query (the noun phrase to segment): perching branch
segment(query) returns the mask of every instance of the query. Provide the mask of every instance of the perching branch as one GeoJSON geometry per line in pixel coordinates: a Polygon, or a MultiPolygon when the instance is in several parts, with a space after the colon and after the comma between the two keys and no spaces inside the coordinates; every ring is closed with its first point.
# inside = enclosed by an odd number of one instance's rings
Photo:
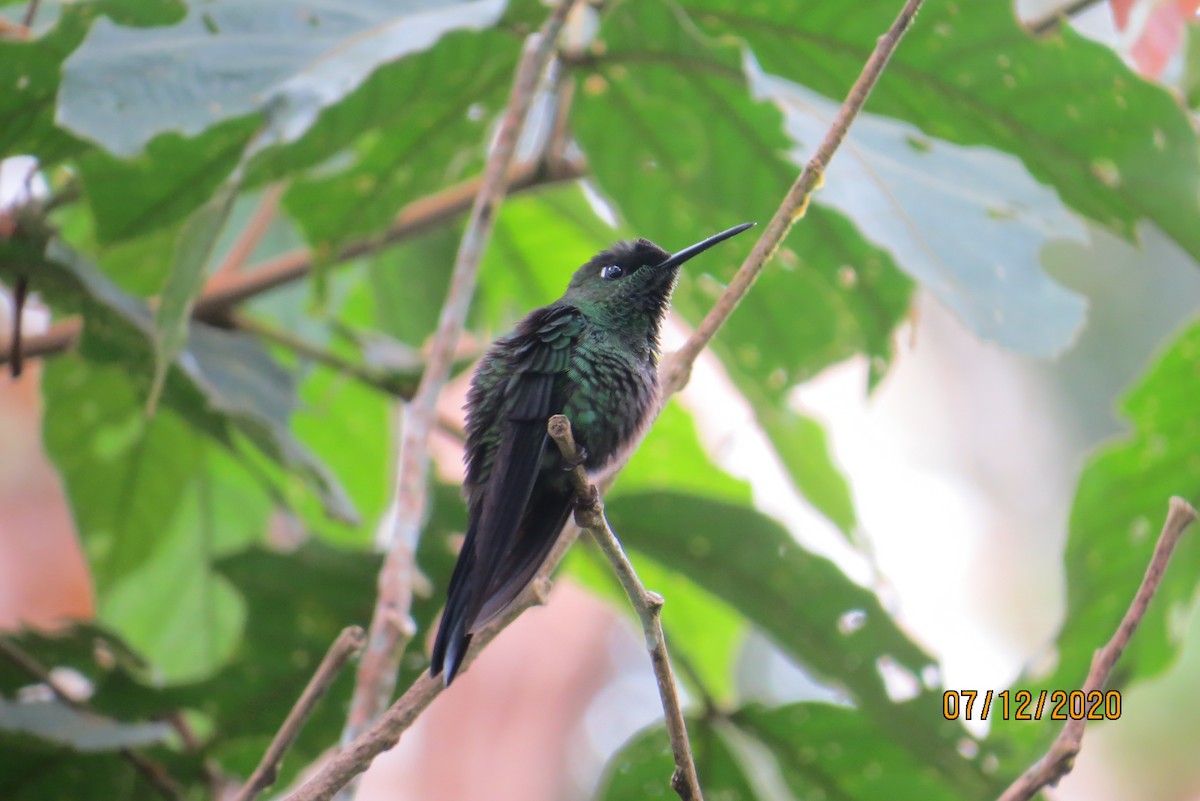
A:
{"type": "Polygon", "coordinates": [[[246,783],[234,797],[234,801],[251,801],[275,782],[279,767],[287,751],[295,741],[308,718],[329,689],[345,664],[364,644],[365,634],[361,627],[353,626],[344,629],[335,640],[264,754],[258,765],[246,783]]]}
{"type": "Polygon", "coordinates": [[[575,520],[579,527],[591,534],[609,560],[641,623],[663,706],[665,720],[676,767],[671,779],[671,785],[683,801],[702,801],[702,794],[661,623],[662,596],[645,589],[606,519],[598,490],[587,478],[574,440],[570,421],[563,415],[553,415],[548,422],[548,433],[568,463],[576,464],[571,474],[577,496],[575,520]]]}
{"type": "MultiPolygon", "coordinates": [[[[365,771],[375,757],[395,746],[400,737],[445,688],[444,682],[426,673],[418,678],[392,706],[352,742],[330,758],[299,788],[287,797],[284,801],[327,801],[355,777],[365,771]]],[[[529,607],[545,603],[548,596],[550,583],[546,577],[563,558],[574,538],[565,532],[550,555],[538,578],[493,622],[474,635],[460,670],[460,674],[468,669],[480,651],[529,607]]]]}
{"type": "Polygon", "coordinates": [[[405,410],[400,446],[392,531],[379,581],[379,596],[370,626],[367,644],[359,669],[343,740],[346,744],[359,736],[386,707],[392,695],[402,653],[414,633],[410,618],[415,552],[424,518],[428,468],[428,437],[436,422],[436,403],[450,374],[455,348],[464,326],[476,283],[479,264],[492,232],[497,212],[507,191],[509,169],[541,75],[557,48],[558,35],[577,0],[565,0],[555,7],[537,35],[526,42],[503,118],[487,162],[456,257],[448,292],[418,390],[405,410]]]}
{"type": "Polygon", "coordinates": [[[822,184],[825,171],[903,36],[913,22],[923,0],[906,0],[902,10],[887,32],[881,36],[823,140],[785,197],[748,256],[716,303],[682,347],[663,363],[662,372],[664,401],[687,385],[695,360],[743,299],[767,262],[774,254],[795,222],[804,216],[812,193],[822,184]]]}
{"type": "MultiPolygon", "coordinates": [[[[60,702],[78,712],[99,717],[105,717],[85,702],[75,699],[55,682],[48,669],[34,657],[6,638],[0,638],[0,656],[41,684],[45,685],[60,702]]],[[[184,797],[183,790],[160,762],[128,747],[121,747],[116,752],[152,785],[158,793],[171,801],[181,801],[184,797]]]]}
{"type": "MultiPolygon", "coordinates": [[[[1132,638],[1159,586],[1176,545],[1185,531],[1196,520],[1197,512],[1183,498],[1171,497],[1168,514],[1143,580],[1116,631],[1106,645],[1095,653],[1082,689],[1084,696],[1103,689],[1112,670],[1132,638]]],[[[1047,753],[1006,789],[998,801],[1029,801],[1043,788],[1056,785],[1059,780],[1073,769],[1075,759],[1080,750],[1087,719],[1086,715],[1070,719],[1056,738],[1047,753]]]]}

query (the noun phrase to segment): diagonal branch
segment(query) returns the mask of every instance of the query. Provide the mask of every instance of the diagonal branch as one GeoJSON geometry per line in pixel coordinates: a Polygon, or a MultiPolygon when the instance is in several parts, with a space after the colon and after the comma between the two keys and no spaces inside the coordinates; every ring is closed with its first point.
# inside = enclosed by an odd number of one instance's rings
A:
{"type": "MultiPolygon", "coordinates": [[[[193,308],[193,319],[227,326],[233,307],[257,296],[307,277],[314,267],[316,257],[308,248],[298,248],[239,271],[218,272],[208,282],[193,308]]],[[[482,184],[482,178],[476,178],[411,203],[403,209],[382,235],[351,242],[334,257],[333,263],[343,264],[380,251],[452,219],[469,209],[482,184]]],[[[515,166],[509,173],[508,193],[512,194],[559,182],[578,179],[587,173],[581,162],[568,161],[553,164],[527,163],[515,166]]],[[[73,347],[83,330],[79,318],[68,318],[55,324],[43,334],[25,337],[21,353],[26,359],[56,355],[73,347]]],[[[8,345],[0,342],[0,365],[8,363],[12,355],[8,345]]]]}
{"type": "MultiPolygon", "coordinates": [[[[1085,699],[1090,693],[1104,689],[1112,670],[1132,638],[1159,586],[1176,545],[1185,531],[1196,520],[1197,512],[1183,498],[1171,497],[1168,514],[1143,580],[1116,631],[1104,647],[1096,652],[1082,688],[1085,699]]],[[[1064,726],[1046,754],[1007,788],[997,801],[1029,801],[1045,787],[1053,786],[1073,768],[1075,759],[1080,750],[1087,719],[1086,711],[1078,718],[1072,717],[1064,726]]]]}
{"type": "Polygon", "coordinates": [[[508,102],[456,258],[449,289],[420,384],[410,404],[406,407],[400,445],[392,530],[379,580],[379,592],[342,742],[351,743],[387,706],[393,694],[401,656],[414,631],[410,618],[415,552],[424,517],[428,479],[428,436],[436,421],[436,402],[449,377],[455,347],[463,329],[475,287],[479,264],[492,232],[497,211],[507,191],[509,169],[540,78],[557,47],[558,36],[576,0],[566,0],[555,7],[539,33],[527,40],[508,102]]]}
{"type": "Polygon", "coordinates": [[[884,70],[901,39],[913,22],[923,0],[907,0],[889,30],[881,36],[820,145],[790,189],[748,256],[716,303],[682,347],[664,362],[662,372],[664,401],[687,385],[695,360],[746,295],[767,262],[774,254],[793,225],[804,216],[812,193],[821,186],[827,167],[884,70]]]}
{"type": "MultiPolygon", "coordinates": [[[[402,735],[445,688],[444,682],[426,673],[419,677],[387,711],[375,720],[365,732],[329,759],[298,789],[286,797],[286,801],[327,801],[369,766],[376,756],[394,747],[402,735]]],[[[549,580],[545,578],[564,557],[577,532],[566,532],[555,546],[538,578],[493,622],[474,635],[459,674],[468,669],[481,650],[529,607],[546,603],[549,591],[549,580]]]]}
{"type": "Polygon", "coordinates": [[[564,415],[553,415],[548,422],[548,433],[568,463],[576,464],[571,474],[577,497],[575,519],[578,526],[592,535],[609,560],[641,623],[664,710],[664,716],[676,767],[670,783],[683,801],[702,801],[702,794],[661,622],[662,596],[645,588],[606,519],[598,490],[587,478],[574,440],[570,422],[564,415]]]}
{"type": "Polygon", "coordinates": [[[249,779],[234,797],[232,801],[251,801],[276,781],[279,767],[286,753],[298,736],[305,722],[329,689],[345,664],[363,645],[365,638],[363,630],[357,626],[344,628],[329,649],[249,779]]]}

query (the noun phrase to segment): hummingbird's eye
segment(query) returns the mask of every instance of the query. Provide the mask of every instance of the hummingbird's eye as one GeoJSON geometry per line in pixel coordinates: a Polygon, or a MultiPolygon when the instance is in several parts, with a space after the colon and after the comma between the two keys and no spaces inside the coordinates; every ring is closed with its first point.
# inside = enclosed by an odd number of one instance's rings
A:
{"type": "Polygon", "coordinates": [[[621,266],[615,264],[611,264],[602,268],[600,273],[602,278],[608,280],[619,278],[623,275],[624,271],[621,266]]]}

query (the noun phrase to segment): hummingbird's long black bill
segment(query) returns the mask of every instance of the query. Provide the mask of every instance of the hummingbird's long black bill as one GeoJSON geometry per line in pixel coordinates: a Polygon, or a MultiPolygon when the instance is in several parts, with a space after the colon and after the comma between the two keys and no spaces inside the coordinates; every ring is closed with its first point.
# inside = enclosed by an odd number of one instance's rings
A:
{"type": "Polygon", "coordinates": [[[666,268],[678,266],[717,244],[730,238],[754,226],[754,222],[749,222],[734,227],[710,237],[698,243],[684,249],[674,254],[665,261],[659,264],[656,268],[666,268]]]}

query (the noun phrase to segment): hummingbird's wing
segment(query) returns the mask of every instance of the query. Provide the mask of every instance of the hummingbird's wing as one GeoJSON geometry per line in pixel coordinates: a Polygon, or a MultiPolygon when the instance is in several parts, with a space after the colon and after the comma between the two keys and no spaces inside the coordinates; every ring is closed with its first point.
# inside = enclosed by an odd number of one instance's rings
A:
{"type": "Polygon", "coordinates": [[[582,317],[574,307],[548,307],[526,318],[512,345],[509,367],[511,371],[505,390],[502,434],[485,492],[476,544],[476,568],[488,578],[484,590],[471,606],[472,629],[510,603],[524,588],[552,546],[562,524],[563,513],[570,499],[536,486],[544,465],[543,455],[548,444],[547,419],[562,410],[561,388],[584,323],[582,317]],[[553,505],[552,511],[541,508],[547,504],[553,505]]]}
{"type": "Polygon", "coordinates": [[[498,342],[476,374],[468,401],[470,412],[467,429],[469,514],[467,537],[451,580],[446,608],[434,647],[434,675],[446,664],[447,679],[452,678],[473,631],[509,604],[524,589],[548,554],[570,510],[570,491],[537,484],[548,439],[546,429],[548,417],[562,410],[561,388],[576,344],[585,324],[576,308],[552,306],[531,313],[512,335],[498,342]]]}

